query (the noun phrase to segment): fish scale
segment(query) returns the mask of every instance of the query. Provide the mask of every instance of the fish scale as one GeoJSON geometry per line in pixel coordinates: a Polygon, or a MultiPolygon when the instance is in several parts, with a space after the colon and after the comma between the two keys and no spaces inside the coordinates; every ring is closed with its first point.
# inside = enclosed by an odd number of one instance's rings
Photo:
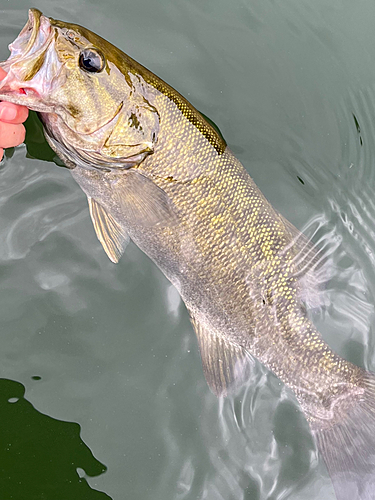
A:
{"type": "MultiPolygon", "coordinates": [[[[209,168],[196,176],[195,170],[191,168],[191,147],[177,157],[174,165],[169,155],[168,169],[174,172],[173,190],[170,195],[179,211],[188,215],[189,238],[197,247],[201,262],[196,264],[191,280],[196,281],[194,275],[198,266],[200,272],[199,283],[206,282],[209,289],[216,289],[218,297],[230,297],[226,304],[211,302],[216,312],[219,305],[225,309],[227,319],[233,323],[234,341],[246,348],[286,383],[299,390],[298,399],[303,406],[304,393],[300,367],[308,361],[308,369],[314,376],[308,378],[308,391],[313,392],[331,391],[332,380],[343,377],[349,382],[360,375],[360,369],[338,358],[322,340],[296,299],[298,292],[298,282],[293,278],[295,274],[293,249],[279,257],[280,253],[292,240],[281,220],[244,170],[242,166],[229,150],[212,158],[209,168]],[[277,304],[276,311],[271,311],[268,305],[254,299],[254,295],[266,294],[267,289],[277,304]],[[220,207],[221,225],[215,224],[217,207],[220,207]],[[185,182],[182,189],[177,188],[180,172],[185,182]],[[196,182],[187,188],[186,181],[189,174],[196,182]],[[274,352],[263,348],[265,344],[275,345],[274,352]],[[233,245],[225,239],[226,235],[234,241],[233,245]],[[298,385],[292,379],[299,374],[298,385]],[[280,350],[285,351],[285,357],[280,357],[280,350]],[[254,302],[260,305],[254,312],[254,302]],[[316,380],[316,373],[322,377],[316,380]],[[201,209],[202,201],[204,207],[203,214],[201,209]]],[[[158,163],[164,165],[162,136],[161,139],[161,154],[150,156],[139,168],[159,177],[158,163]]],[[[193,308],[199,307],[199,294],[190,292],[190,296],[186,298],[193,308]],[[198,298],[198,307],[191,297],[198,298]]],[[[194,143],[200,154],[208,147],[206,138],[202,138],[194,143]]],[[[172,134],[168,122],[164,122],[163,133],[168,139],[172,134]]],[[[163,106],[158,106],[161,116],[173,115],[178,110],[163,112],[163,106]]],[[[180,127],[185,130],[176,134],[184,133],[189,126],[180,116],[180,127]]],[[[161,238],[155,246],[160,249],[169,243],[161,238]]],[[[169,194],[168,184],[162,183],[161,187],[169,194]]],[[[173,107],[168,101],[166,107],[173,107]]],[[[316,409],[319,415],[323,410],[316,409]]]]}

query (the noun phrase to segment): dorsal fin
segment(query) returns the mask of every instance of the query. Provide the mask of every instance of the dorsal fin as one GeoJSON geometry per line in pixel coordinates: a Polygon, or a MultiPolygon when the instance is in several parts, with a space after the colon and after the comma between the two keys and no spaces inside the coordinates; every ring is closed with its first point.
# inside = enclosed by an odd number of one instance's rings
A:
{"type": "Polygon", "coordinates": [[[323,292],[330,275],[330,271],[327,267],[328,261],[328,256],[325,251],[316,245],[303,233],[280,214],[279,215],[285,227],[291,237],[290,243],[285,247],[292,250],[295,256],[293,260],[295,268],[296,276],[301,287],[300,292],[300,298],[305,304],[308,309],[323,306],[325,303],[323,292]]]}

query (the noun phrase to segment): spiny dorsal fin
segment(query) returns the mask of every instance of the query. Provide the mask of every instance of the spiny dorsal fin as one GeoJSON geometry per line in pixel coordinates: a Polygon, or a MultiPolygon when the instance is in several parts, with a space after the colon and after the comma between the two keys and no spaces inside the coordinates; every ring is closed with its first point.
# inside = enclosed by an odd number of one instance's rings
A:
{"type": "Polygon", "coordinates": [[[88,196],[89,210],[96,234],[104,249],[107,255],[112,262],[117,263],[124,251],[129,241],[129,237],[122,227],[117,222],[103,207],[92,198],[88,196]]]}
{"type": "Polygon", "coordinates": [[[204,374],[210,389],[216,396],[227,396],[229,392],[235,392],[249,377],[252,364],[252,359],[249,353],[242,347],[229,341],[212,330],[191,314],[190,313],[192,323],[197,336],[200,351],[204,374]]]}

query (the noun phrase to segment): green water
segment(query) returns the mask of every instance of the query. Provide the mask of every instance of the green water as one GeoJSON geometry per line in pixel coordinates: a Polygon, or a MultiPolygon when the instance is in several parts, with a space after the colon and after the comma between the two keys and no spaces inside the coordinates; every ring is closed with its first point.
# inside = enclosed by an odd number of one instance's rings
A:
{"type": "MultiPolygon", "coordinates": [[[[256,366],[250,383],[234,400],[218,401],[209,391],[204,380],[194,334],[177,293],[155,266],[132,244],[116,267],[108,260],[94,234],[85,197],[67,170],[53,164],[33,117],[28,125],[27,144],[10,151],[0,171],[0,500],[97,500],[109,498],[116,500],[334,500],[333,489],[307,427],[291,395],[262,367],[256,366]]],[[[329,345],[353,362],[374,370],[375,238],[375,63],[375,5],[373,1],[241,0],[208,0],[68,1],[3,2],[0,11],[0,60],[8,56],[7,47],[27,20],[27,7],[35,6],[49,16],[82,24],[105,37],[171,84],[217,124],[230,146],[274,206],[297,227],[305,229],[329,256],[330,279],[323,295],[325,305],[310,313],[329,345]]]]}

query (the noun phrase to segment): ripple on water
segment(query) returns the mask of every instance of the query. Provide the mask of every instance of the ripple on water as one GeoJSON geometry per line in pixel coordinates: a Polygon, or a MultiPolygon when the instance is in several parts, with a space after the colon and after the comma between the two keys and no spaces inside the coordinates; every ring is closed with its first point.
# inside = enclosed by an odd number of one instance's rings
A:
{"type": "MultiPolygon", "coordinates": [[[[1,372],[30,386],[29,399],[48,415],[80,422],[85,441],[109,470],[95,481],[115,499],[128,499],[176,500],[297,500],[335,499],[331,485],[300,412],[289,392],[256,362],[248,385],[232,398],[218,402],[206,388],[194,334],[175,290],[131,244],[118,267],[108,262],[93,232],[84,197],[66,170],[27,158],[23,145],[0,168],[1,372]],[[29,385],[35,373],[43,375],[39,385],[29,385]]],[[[41,8],[56,18],[68,18],[100,31],[121,47],[148,59],[153,69],[179,89],[216,122],[275,207],[316,242],[326,260],[317,281],[323,285],[322,298],[309,313],[329,344],[352,361],[374,369],[375,239],[374,163],[375,139],[375,90],[372,84],[374,34],[371,2],[331,1],[250,2],[245,0],[196,2],[164,0],[159,8],[146,0],[130,3],[85,1],[62,4],[41,1],[41,8]]],[[[3,50],[24,23],[28,4],[18,10],[10,6],[0,20],[3,50]]]]}

